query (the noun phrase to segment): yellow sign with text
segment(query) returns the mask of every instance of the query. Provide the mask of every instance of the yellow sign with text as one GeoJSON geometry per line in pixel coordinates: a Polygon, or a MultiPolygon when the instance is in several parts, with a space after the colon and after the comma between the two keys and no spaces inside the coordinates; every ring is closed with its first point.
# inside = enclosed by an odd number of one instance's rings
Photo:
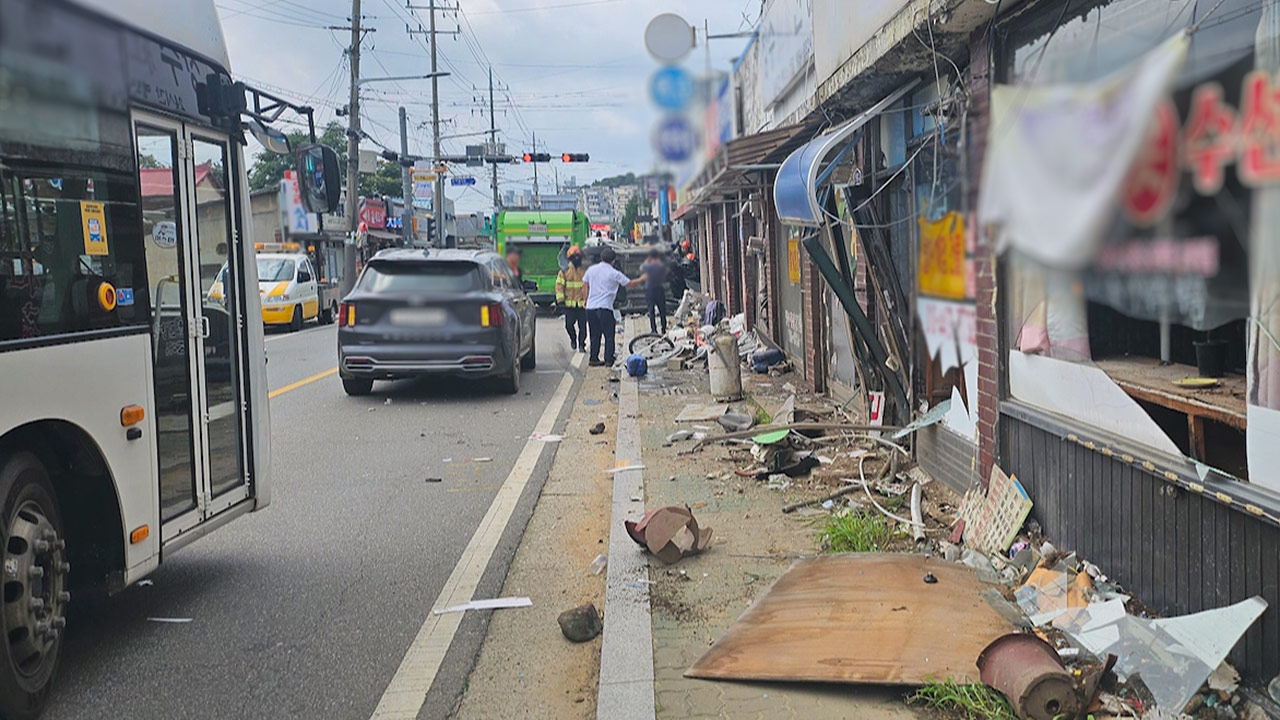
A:
{"type": "Polygon", "coordinates": [[[935,222],[919,218],[920,236],[918,271],[918,287],[920,294],[942,298],[960,300],[965,299],[965,236],[964,219],[962,213],[951,211],[935,222]]]}
{"type": "Polygon", "coordinates": [[[799,237],[793,233],[788,239],[787,247],[788,255],[788,279],[791,284],[800,284],[801,280],[800,260],[799,237]]]}
{"type": "Polygon", "coordinates": [[[101,256],[109,254],[109,247],[105,217],[105,208],[103,203],[90,201],[80,201],[83,232],[83,241],[85,254],[92,256],[101,256]]]}

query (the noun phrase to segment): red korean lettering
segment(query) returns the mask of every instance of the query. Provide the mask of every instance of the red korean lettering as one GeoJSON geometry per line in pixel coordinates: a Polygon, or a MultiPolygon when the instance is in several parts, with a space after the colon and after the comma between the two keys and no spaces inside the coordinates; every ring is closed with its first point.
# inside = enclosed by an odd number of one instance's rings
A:
{"type": "Polygon", "coordinates": [[[1214,195],[1221,189],[1224,178],[1224,167],[1234,159],[1237,151],[1237,112],[1223,101],[1223,89],[1219,83],[1206,83],[1197,87],[1192,95],[1184,142],[1184,162],[1191,172],[1196,190],[1204,195],[1214,195]]]}
{"type": "Polygon", "coordinates": [[[1241,182],[1250,186],[1273,184],[1280,180],[1280,87],[1266,71],[1255,71],[1246,76],[1242,87],[1239,174],[1241,182]]]}
{"type": "Polygon", "coordinates": [[[1166,214],[1176,194],[1180,173],[1177,154],[1178,146],[1178,122],[1176,110],[1172,102],[1167,99],[1158,106],[1144,145],[1130,170],[1123,187],[1122,207],[1129,221],[1138,227],[1149,227],[1166,214]]]}

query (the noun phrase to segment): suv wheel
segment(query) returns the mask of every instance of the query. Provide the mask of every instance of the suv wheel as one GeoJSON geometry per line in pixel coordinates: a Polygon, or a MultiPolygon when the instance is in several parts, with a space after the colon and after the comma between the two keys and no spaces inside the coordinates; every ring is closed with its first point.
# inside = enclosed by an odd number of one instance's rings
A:
{"type": "Polygon", "coordinates": [[[518,393],[520,389],[520,379],[521,373],[520,368],[522,361],[518,356],[518,343],[513,350],[511,367],[509,373],[499,378],[499,387],[502,392],[506,394],[514,395],[518,393]]]}
{"type": "Polygon", "coordinates": [[[303,327],[303,309],[301,305],[294,306],[289,326],[291,332],[297,332],[303,327]]]}

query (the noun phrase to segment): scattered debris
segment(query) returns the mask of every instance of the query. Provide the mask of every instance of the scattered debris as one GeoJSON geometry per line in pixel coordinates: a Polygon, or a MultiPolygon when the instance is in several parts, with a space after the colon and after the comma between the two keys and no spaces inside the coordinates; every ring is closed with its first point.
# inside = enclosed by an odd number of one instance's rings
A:
{"type": "Polygon", "coordinates": [[[594,575],[599,575],[604,570],[607,565],[607,555],[602,553],[597,555],[589,566],[589,571],[594,575]]]}
{"type": "Polygon", "coordinates": [[[1032,502],[1025,490],[1015,478],[1004,473],[997,465],[993,465],[985,494],[980,485],[976,485],[967,492],[960,511],[960,518],[965,524],[963,535],[965,544],[984,553],[1001,553],[1009,548],[1032,508],[1032,502]]]}
{"type": "Polygon", "coordinates": [[[690,508],[678,506],[667,506],[647,511],[639,522],[626,520],[624,525],[631,538],[665,563],[672,564],[684,557],[702,552],[708,545],[712,534],[711,528],[700,528],[690,508]]]}
{"type": "Polygon", "coordinates": [[[478,610],[527,607],[533,606],[529,597],[506,597],[471,601],[442,609],[433,609],[433,614],[438,615],[455,612],[462,612],[470,610],[478,610]]]}
{"type": "Polygon", "coordinates": [[[443,482],[443,477],[426,477],[425,480],[426,483],[438,483],[443,482]]]}
{"type": "Polygon", "coordinates": [[[534,441],[539,441],[551,443],[552,442],[559,442],[563,439],[563,435],[535,432],[529,436],[529,440],[534,441]]]}
{"type": "Polygon", "coordinates": [[[689,439],[693,436],[693,431],[683,429],[672,433],[666,437],[666,443],[671,444],[689,439]]]}
{"type": "Polygon", "coordinates": [[[563,635],[569,640],[576,643],[586,642],[598,636],[602,630],[602,622],[598,612],[592,603],[586,603],[563,612],[558,616],[557,620],[563,635]]]}
{"type": "Polygon", "coordinates": [[[897,440],[938,422],[947,414],[951,406],[951,399],[946,399],[915,420],[904,426],[892,435],[890,439],[897,440]]]}
{"type": "Polygon", "coordinates": [[[138,581],[137,585],[140,587],[148,587],[154,584],[151,579],[143,579],[138,581]]]}
{"type": "Polygon", "coordinates": [[[923,582],[927,584],[936,584],[938,581],[936,576],[931,572],[927,572],[923,578],[923,582]]]}
{"type": "Polygon", "coordinates": [[[635,470],[643,470],[645,466],[642,464],[633,464],[631,465],[621,466],[606,471],[607,474],[616,474],[620,472],[635,470]]]}
{"type": "Polygon", "coordinates": [[[1010,633],[995,640],[980,653],[976,661],[982,682],[1003,694],[1014,707],[1019,717],[1028,720],[1058,720],[1062,718],[1074,718],[1083,710],[1084,700],[1070,673],[1065,669],[1055,649],[1035,634],[1027,633],[1010,633]]]}
{"type": "Polygon", "coordinates": [[[716,422],[728,431],[733,432],[741,431],[750,429],[754,424],[754,418],[746,413],[736,412],[729,412],[716,418],[716,422]]]}
{"type": "Polygon", "coordinates": [[[599,422],[589,428],[588,432],[592,435],[599,435],[603,433],[605,429],[605,423],[599,422]]]}
{"type": "Polygon", "coordinates": [[[962,682],[977,682],[975,659],[992,640],[1010,631],[1012,626],[990,603],[995,601],[967,568],[918,555],[869,553],[822,556],[800,560],[742,614],[728,631],[684,674],[688,677],[751,680],[803,681],[919,685],[940,677],[962,682]],[[933,572],[939,583],[921,588],[920,577],[933,572]]]}
{"type": "Polygon", "coordinates": [[[674,422],[698,422],[713,421],[728,412],[729,408],[728,404],[703,404],[693,403],[685,405],[676,418],[674,422]]]}
{"type": "Polygon", "coordinates": [[[179,624],[189,623],[193,622],[193,618],[187,617],[148,617],[147,621],[156,623],[179,624]]]}

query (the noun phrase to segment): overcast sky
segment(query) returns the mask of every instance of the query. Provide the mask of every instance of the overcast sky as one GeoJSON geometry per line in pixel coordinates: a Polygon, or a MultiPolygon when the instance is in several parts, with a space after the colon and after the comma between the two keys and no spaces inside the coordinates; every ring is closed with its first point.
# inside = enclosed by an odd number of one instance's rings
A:
{"type": "MultiPolygon", "coordinates": [[[[761,0],[437,0],[439,5],[461,6],[461,12],[437,11],[437,30],[461,32],[439,37],[440,70],[453,74],[440,80],[442,137],[488,130],[487,69],[492,64],[495,77],[498,133],[511,155],[531,150],[530,132],[537,135],[538,149],[556,156],[564,152],[589,152],[590,164],[552,164],[539,167],[539,187],[545,193],[554,191],[556,170],[562,181],[574,175],[581,184],[596,178],[628,172],[647,172],[655,167],[649,139],[655,115],[646,96],[647,79],[658,66],[643,47],[643,30],[650,19],[661,12],[676,12],[701,30],[705,18],[713,35],[751,29],[757,18],[761,0]]],[[[350,71],[344,53],[351,32],[325,29],[327,25],[347,26],[351,0],[217,0],[235,76],[308,102],[318,109],[318,126],[330,120],[348,99],[350,71]]],[[[425,36],[407,34],[406,24],[427,26],[429,12],[405,8],[405,0],[362,0],[363,25],[375,29],[362,43],[361,77],[396,76],[430,72],[430,56],[425,36]]],[[[404,104],[409,116],[409,153],[431,154],[430,80],[367,83],[362,90],[361,114],[365,131],[386,146],[399,150],[397,107],[404,104]]],[[[460,212],[489,210],[491,193],[486,169],[473,188],[445,187],[460,212]]],[[[746,44],[746,39],[712,40],[712,65],[725,71],[746,44]]],[[[500,167],[500,189],[532,188],[532,168],[528,165],[500,167]]],[[[462,153],[464,144],[483,142],[481,134],[444,140],[445,153],[462,153]]],[[[706,64],[701,46],[685,61],[695,70],[706,64]]],[[[424,9],[429,0],[412,0],[424,9]]]]}

